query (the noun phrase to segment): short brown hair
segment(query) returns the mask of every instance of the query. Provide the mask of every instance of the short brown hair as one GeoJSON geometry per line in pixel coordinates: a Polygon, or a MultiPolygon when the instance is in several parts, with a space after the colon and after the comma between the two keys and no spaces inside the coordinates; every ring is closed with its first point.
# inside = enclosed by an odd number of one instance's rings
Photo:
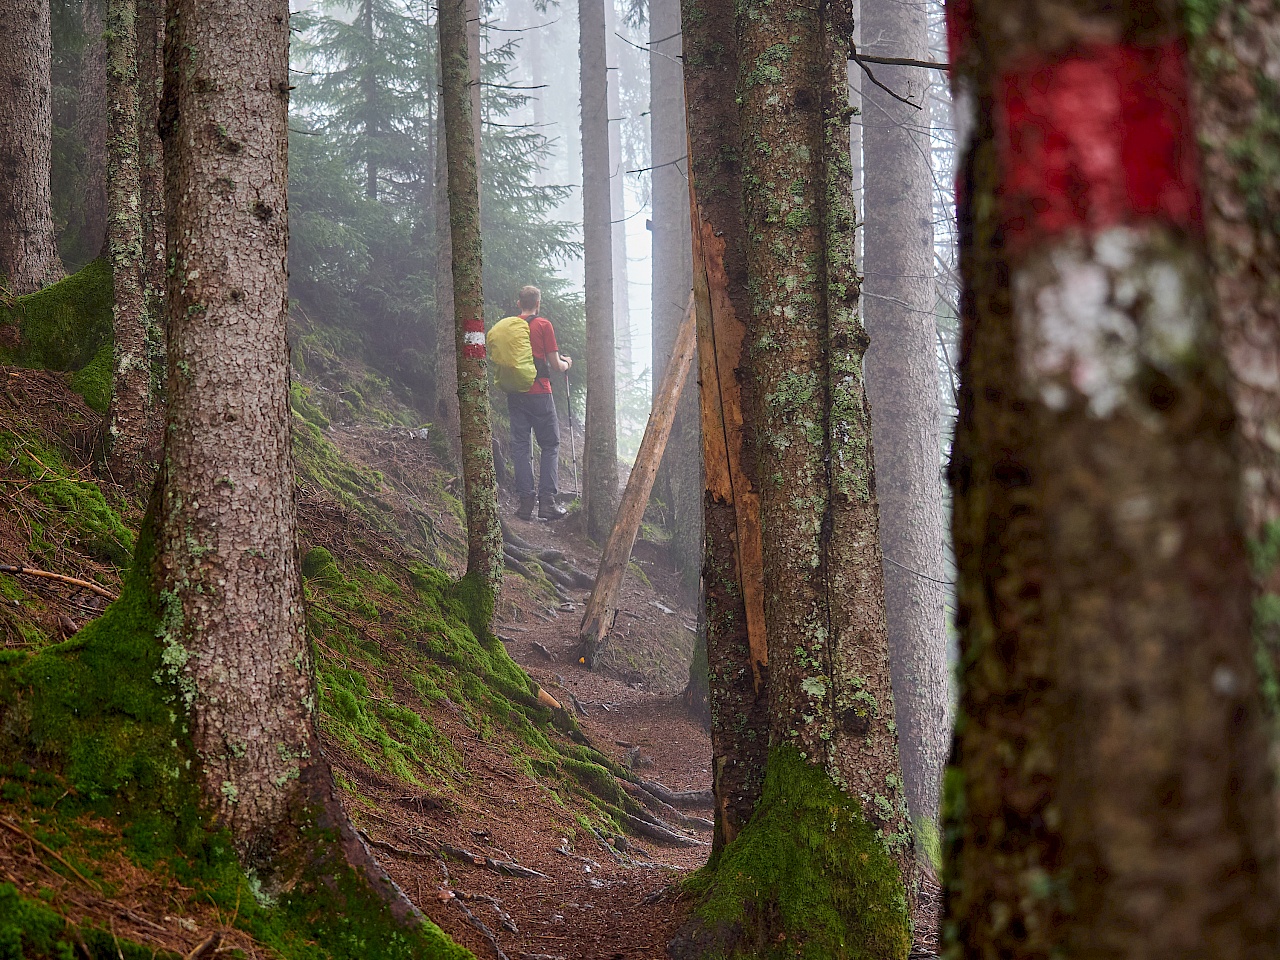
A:
{"type": "Polygon", "coordinates": [[[518,302],[521,310],[536,310],[540,304],[541,291],[538,287],[531,285],[526,285],[519,291],[518,298],[518,302]]]}

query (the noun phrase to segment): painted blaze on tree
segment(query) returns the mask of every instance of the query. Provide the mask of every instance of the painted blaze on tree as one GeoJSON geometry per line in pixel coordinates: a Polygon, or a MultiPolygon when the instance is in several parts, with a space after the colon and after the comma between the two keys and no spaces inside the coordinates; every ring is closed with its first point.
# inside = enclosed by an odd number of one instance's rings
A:
{"type": "Polygon", "coordinates": [[[953,473],[963,673],[954,765],[948,777],[948,956],[1274,957],[1279,934],[1273,810],[1250,639],[1250,586],[1238,515],[1239,479],[1215,308],[1208,288],[1194,132],[1190,115],[1180,9],[1170,3],[1107,9],[1037,0],[1012,17],[1000,0],[979,0],[949,9],[959,100],[969,103],[975,127],[961,172],[963,382],[953,473]]]}

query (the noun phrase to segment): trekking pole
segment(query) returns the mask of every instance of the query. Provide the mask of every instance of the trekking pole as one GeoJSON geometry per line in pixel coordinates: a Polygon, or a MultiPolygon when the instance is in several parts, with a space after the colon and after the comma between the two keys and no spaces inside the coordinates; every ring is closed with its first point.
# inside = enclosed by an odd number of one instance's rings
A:
{"type": "Polygon", "coordinates": [[[570,434],[575,490],[575,496],[580,498],[581,494],[579,483],[576,447],[576,438],[574,432],[574,425],[571,389],[569,371],[565,370],[565,379],[568,419],[570,434]]]}

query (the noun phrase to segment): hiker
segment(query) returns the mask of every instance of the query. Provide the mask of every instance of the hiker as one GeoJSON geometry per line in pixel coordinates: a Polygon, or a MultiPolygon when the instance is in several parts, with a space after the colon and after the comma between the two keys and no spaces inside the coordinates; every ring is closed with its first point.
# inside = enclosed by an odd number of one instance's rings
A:
{"type": "Polygon", "coordinates": [[[540,289],[531,285],[522,288],[518,296],[519,314],[499,321],[487,334],[487,352],[496,369],[499,387],[507,393],[511,432],[511,452],[520,504],[516,517],[531,521],[535,505],[542,520],[558,520],[568,512],[557,501],[559,426],[550,380],[550,371],[565,372],[572,366],[572,359],[559,353],[553,325],[539,314],[540,289]],[[531,430],[540,447],[539,477],[536,496],[532,464],[531,430]]]}

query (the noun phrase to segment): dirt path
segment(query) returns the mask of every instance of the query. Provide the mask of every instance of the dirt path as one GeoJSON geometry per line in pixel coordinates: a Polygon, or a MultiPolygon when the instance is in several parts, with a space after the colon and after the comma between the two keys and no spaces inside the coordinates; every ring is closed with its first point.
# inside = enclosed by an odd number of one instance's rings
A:
{"type": "MultiPolygon", "coordinates": [[[[671,887],[707,860],[711,832],[686,819],[680,829],[700,844],[683,848],[632,836],[597,835],[573,804],[533,780],[511,775],[510,764],[462,722],[448,732],[473,768],[488,771],[464,788],[465,805],[452,811],[421,810],[421,798],[385,798],[380,810],[351,809],[391,874],[423,911],[481,958],[588,960],[662,957],[683,910],[671,887]],[[515,864],[541,875],[508,876],[490,867],[420,853],[443,843],[483,858],[515,864]]],[[[680,806],[685,816],[710,819],[709,734],[690,717],[677,696],[687,674],[686,646],[691,650],[693,614],[673,598],[674,583],[652,562],[648,585],[632,574],[623,589],[623,608],[604,671],[594,674],[572,659],[572,649],[586,591],[571,591],[573,610],[510,601],[501,605],[495,629],[516,661],[568,709],[573,709],[590,743],[642,777],[677,791],[704,791],[706,799],[680,806]]],[[[563,550],[579,568],[594,573],[595,552],[566,525],[512,522],[513,532],[536,547],[563,550]]],[[[366,790],[378,793],[371,771],[346,770],[366,790]]]]}

